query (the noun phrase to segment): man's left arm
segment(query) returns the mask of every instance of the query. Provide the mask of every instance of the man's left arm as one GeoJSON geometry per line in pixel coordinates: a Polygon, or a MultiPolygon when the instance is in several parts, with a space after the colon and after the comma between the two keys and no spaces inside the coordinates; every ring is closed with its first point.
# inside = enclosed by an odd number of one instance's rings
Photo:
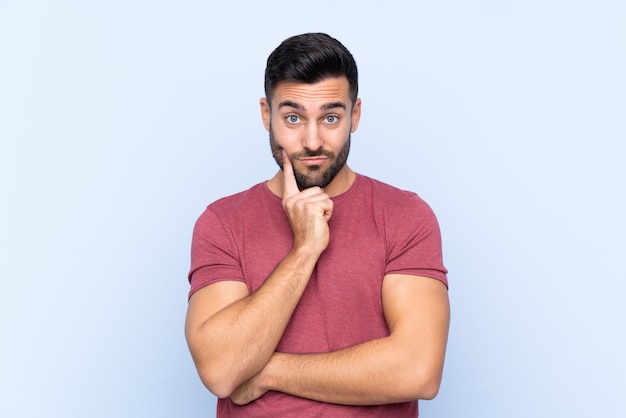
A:
{"type": "Polygon", "coordinates": [[[382,295],[385,318],[390,331],[389,336],[329,353],[299,354],[275,353],[262,371],[236,389],[231,398],[236,404],[246,404],[258,398],[268,391],[272,390],[323,402],[350,405],[372,405],[396,403],[419,399],[433,399],[438,392],[442,375],[449,324],[450,312],[447,288],[441,281],[425,277],[396,274],[389,274],[383,280],[382,295]]]}

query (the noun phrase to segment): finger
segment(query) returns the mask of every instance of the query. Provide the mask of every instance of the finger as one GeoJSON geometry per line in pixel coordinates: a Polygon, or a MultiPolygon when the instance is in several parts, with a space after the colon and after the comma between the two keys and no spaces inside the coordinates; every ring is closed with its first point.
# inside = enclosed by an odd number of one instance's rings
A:
{"type": "Polygon", "coordinates": [[[323,215],[325,220],[328,221],[332,217],[333,211],[333,205],[330,205],[330,207],[327,207],[324,211],[323,215]]]}
{"type": "Polygon", "coordinates": [[[326,193],[320,192],[320,188],[316,187],[313,189],[317,189],[317,192],[311,189],[306,189],[301,192],[298,196],[298,206],[302,207],[308,205],[312,205],[308,207],[313,207],[320,211],[323,216],[328,221],[332,215],[334,203],[329,197],[326,193]]]}
{"type": "Polygon", "coordinates": [[[299,193],[299,188],[298,188],[293,169],[291,162],[285,150],[283,150],[283,199],[299,193]]]}

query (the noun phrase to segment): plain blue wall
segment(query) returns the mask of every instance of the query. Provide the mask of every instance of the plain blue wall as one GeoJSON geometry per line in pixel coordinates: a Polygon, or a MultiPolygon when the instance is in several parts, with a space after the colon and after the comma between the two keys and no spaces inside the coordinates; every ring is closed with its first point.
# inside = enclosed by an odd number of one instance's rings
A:
{"type": "Polygon", "coordinates": [[[421,404],[423,417],[626,417],[624,271],[626,223],[626,6],[623,1],[339,2],[234,2],[216,6],[204,1],[0,1],[0,417],[211,417],[215,401],[198,380],[183,338],[190,236],[194,221],[209,202],[269,178],[276,170],[258,112],[265,58],[286,36],[309,31],[325,31],[337,37],[353,52],[361,68],[362,125],[353,137],[351,165],[355,170],[418,193],[433,206],[441,222],[453,313],[445,375],[439,397],[421,404]]]}

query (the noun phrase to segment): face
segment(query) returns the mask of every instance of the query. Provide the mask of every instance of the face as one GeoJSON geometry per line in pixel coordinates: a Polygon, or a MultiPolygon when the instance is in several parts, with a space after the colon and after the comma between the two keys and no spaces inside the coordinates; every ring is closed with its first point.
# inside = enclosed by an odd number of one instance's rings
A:
{"type": "Polygon", "coordinates": [[[349,86],[346,77],[325,79],[315,84],[288,82],[280,83],[275,90],[270,104],[266,99],[262,99],[261,107],[264,124],[270,135],[270,143],[273,156],[282,170],[282,149],[286,151],[292,163],[296,180],[301,190],[314,186],[327,187],[345,167],[350,147],[350,134],[356,130],[360,115],[360,98],[353,105],[349,93],[349,86]]]}

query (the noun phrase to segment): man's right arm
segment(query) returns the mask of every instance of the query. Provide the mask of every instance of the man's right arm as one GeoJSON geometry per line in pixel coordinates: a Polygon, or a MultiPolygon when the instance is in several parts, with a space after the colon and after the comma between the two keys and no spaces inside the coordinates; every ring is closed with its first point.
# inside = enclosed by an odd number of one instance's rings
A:
{"type": "Polygon", "coordinates": [[[332,213],[332,200],[319,188],[315,187],[299,192],[289,159],[284,155],[283,207],[289,219],[294,237],[294,244],[292,249],[257,290],[249,295],[246,285],[241,282],[226,281],[214,283],[195,292],[190,298],[185,327],[185,332],[190,351],[201,379],[207,388],[219,398],[228,397],[238,386],[259,372],[268,362],[275,350],[309,280],[317,260],[328,244],[329,234],[327,222],[332,213]]]}
{"type": "Polygon", "coordinates": [[[307,254],[291,251],[257,291],[249,295],[246,285],[242,282],[226,281],[214,283],[195,292],[190,299],[185,326],[185,332],[191,353],[201,379],[207,388],[220,398],[228,397],[235,388],[261,370],[274,352],[309,279],[316,259],[307,254]]]}

